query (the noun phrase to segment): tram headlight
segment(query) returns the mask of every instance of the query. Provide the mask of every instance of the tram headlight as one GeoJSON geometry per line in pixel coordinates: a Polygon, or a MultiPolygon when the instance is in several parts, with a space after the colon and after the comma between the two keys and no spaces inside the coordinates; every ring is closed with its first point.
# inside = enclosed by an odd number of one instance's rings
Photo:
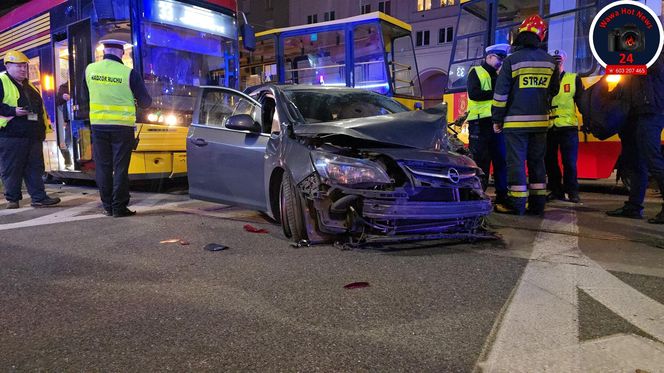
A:
{"type": "Polygon", "coordinates": [[[156,113],[151,113],[147,115],[147,117],[148,121],[153,122],[157,122],[159,117],[158,116],[156,113]]]}
{"type": "Polygon", "coordinates": [[[170,114],[165,117],[165,123],[170,126],[178,125],[177,124],[177,118],[175,115],[171,114],[170,114]]]}

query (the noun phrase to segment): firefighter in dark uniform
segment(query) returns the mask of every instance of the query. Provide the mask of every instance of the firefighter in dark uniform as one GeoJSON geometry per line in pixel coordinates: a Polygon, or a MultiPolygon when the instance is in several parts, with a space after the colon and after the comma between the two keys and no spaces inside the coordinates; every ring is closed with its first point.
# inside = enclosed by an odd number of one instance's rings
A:
{"type": "Polygon", "coordinates": [[[546,202],[546,171],[545,167],[546,135],[549,124],[549,113],[552,97],[558,93],[559,85],[559,75],[555,67],[555,61],[548,53],[540,48],[540,44],[544,40],[547,27],[541,17],[536,15],[527,18],[518,28],[518,33],[513,43],[512,54],[505,59],[497,80],[492,105],[492,116],[495,132],[505,132],[507,155],[508,183],[508,203],[496,205],[496,212],[524,215],[528,204],[528,213],[542,215],[546,202]],[[528,165],[528,182],[527,184],[524,162],[528,165]]]}
{"type": "Polygon", "coordinates": [[[568,54],[562,50],[555,50],[550,53],[558,65],[558,70],[560,74],[560,91],[554,98],[552,102],[550,121],[551,127],[547,134],[547,143],[546,166],[548,181],[548,189],[552,192],[547,196],[547,200],[565,200],[565,193],[569,202],[578,203],[580,202],[577,174],[577,163],[579,142],[578,133],[578,121],[576,113],[576,105],[579,101],[584,89],[581,79],[577,74],[564,71],[564,64],[568,54]],[[562,174],[559,165],[558,156],[559,151],[563,169],[562,174]]]}
{"type": "Polygon", "coordinates": [[[128,171],[132,152],[135,142],[134,132],[136,119],[136,104],[144,109],[151,105],[152,100],[139,73],[122,63],[125,41],[108,39],[99,42],[105,47],[103,60],[88,65],[86,69],[86,86],[89,93],[90,117],[95,165],[95,177],[106,216],[122,217],[136,214],[127,208],[130,199],[128,171]]]}
{"type": "Polygon", "coordinates": [[[59,203],[60,199],[56,197],[49,197],[46,193],[42,177],[45,171],[42,144],[45,139],[46,133],[52,131],[51,125],[38,89],[28,80],[29,60],[21,51],[9,50],[4,57],[4,64],[7,71],[0,73],[0,173],[4,187],[4,195],[8,202],[5,208],[12,209],[19,209],[19,202],[22,198],[21,185],[24,180],[34,208],[54,205],[59,203]]]}
{"type": "Polygon", "coordinates": [[[496,195],[495,203],[505,203],[507,199],[507,180],[505,144],[503,133],[494,133],[491,115],[491,105],[498,72],[511,47],[509,44],[496,44],[485,49],[486,57],[480,66],[475,66],[471,68],[467,78],[469,138],[469,148],[473,158],[484,173],[482,180],[483,189],[486,190],[490,171],[490,167],[493,162],[494,180],[496,195]]]}

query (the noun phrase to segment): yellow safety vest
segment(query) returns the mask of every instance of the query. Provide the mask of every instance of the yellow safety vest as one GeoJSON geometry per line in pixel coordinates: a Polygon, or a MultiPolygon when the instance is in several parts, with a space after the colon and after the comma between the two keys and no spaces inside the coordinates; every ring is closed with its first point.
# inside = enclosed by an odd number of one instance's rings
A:
{"type": "Polygon", "coordinates": [[[578,122],[576,114],[576,108],[574,100],[574,96],[576,92],[576,78],[577,74],[573,73],[565,73],[561,80],[559,93],[554,98],[552,102],[552,110],[550,118],[550,125],[558,127],[578,127],[578,122]]]}
{"type": "MultiPolygon", "coordinates": [[[[468,99],[468,107],[469,109],[468,120],[474,120],[491,117],[491,112],[492,100],[478,101],[468,99]]],[[[474,69],[480,81],[482,91],[492,91],[492,82],[490,74],[481,66],[475,66],[470,69],[472,72],[474,69]]]]}
{"type": "MultiPolygon", "coordinates": [[[[0,73],[0,80],[2,84],[4,94],[2,103],[6,104],[12,107],[17,107],[20,94],[18,89],[6,72],[0,73]]],[[[48,133],[53,130],[42,99],[42,115],[45,127],[45,132],[48,133]]],[[[0,116],[0,128],[4,128],[14,117],[8,117],[0,116]]],[[[39,93],[39,91],[33,84],[28,81],[28,85],[37,92],[39,93]]]]}
{"type": "Polygon", "coordinates": [[[86,82],[88,87],[90,99],[90,121],[92,125],[119,125],[134,126],[136,121],[136,111],[134,97],[130,87],[130,77],[131,69],[119,62],[107,59],[90,64],[86,69],[86,82]]]}

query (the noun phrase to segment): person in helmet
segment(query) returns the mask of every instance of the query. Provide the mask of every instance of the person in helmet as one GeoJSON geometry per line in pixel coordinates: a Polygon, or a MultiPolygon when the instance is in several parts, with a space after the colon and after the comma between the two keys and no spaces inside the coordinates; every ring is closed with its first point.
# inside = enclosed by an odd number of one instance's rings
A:
{"type": "Polygon", "coordinates": [[[31,84],[28,79],[28,58],[21,52],[12,50],[7,52],[4,57],[5,72],[0,73],[0,173],[5,190],[4,194],[7,201],[6,208],[11,209],[19,208],[19,202],[22,198],[21,185],[24,180],[31,199],[31,206],[36,207],[42,207],[54,205],[60,202],[59,198],[49,197],[46,193],[42,177],[45,171],[42,146],[46,133],[52,131],[51,125],[38,89],[31,84]]]}
{"type": "Polygon", "coordinates": [[[550,119],[551,127],[547,134],[547,150],[546,159],[547,181],[548,189],[552,192],[547,196],[547,200],[565,200],[575,203],[580,203],[579,190],[577,175],[577,164],[579,140],[578,135],[578,121],[576,113],[576,105],[579,101],[584,90],[580,77],[576,74],[564,71],[564,67],[567,56],[565,50],[554,50],[549,53],[556,62],[561,80],[559,93],[553,98],[550,119]],[[561,173],[558,158],[559,151],[561,157],[563,169],[561,173]]]}
{"type": "Polygon", "coordinates": [[[505,144],[503,134],[493,132],[491,113],[491,105],[498,72],[511,47],[509,44],[499,44],[490,46],[485,49],[485,58],[481,65],[472,67],[468,74],[467,83],[468,103],[469,147],[472,157],[484,173],[482,180],[483,189],[486,190],[490,171],[490,167],[493,162],[495,188],[496,194],[495,203],[505,203],[507,198],[507,175],[505,159],[505,144]]]}
{"type": "Polygon", "coordinates": [[[549,113],[552,98],[559,92],[559,74],[556,68],[554,59],[539,47],[545,38],[547,27],[541,17],[536,15],[526,18],[518,29],[518,34],[514,40],[512,54],[505,59],[497,79],[492,104],[492,117],[495,132],[504,132],[506,145],[506,159],[508,174],[508,199],[506,203],[496,205],[496,212],[522,215],[527,212],[538,215],[543,215],[546,202],[546,170],[545,166],[546,136],[549,125],[549,113]],[[528,182],[524,164],[528,164],[528,182]]]}
{"type": "Polygon", "coordinates": [[[95,162],[95,176],[105,215],[116,217],[132,216],[136,213],[127,208],[130,199],[128,174],[131,155],[135,142],[136,103],[139,107],[146,108],[151,105],[152,100],[139,73],[122,63],[125,41],[113,39],[100,40],[104,48],[103,60],[88,65],[85,74],[86,87],[89,93],[90,121],[92,129],[93,155],[95,162]]]}

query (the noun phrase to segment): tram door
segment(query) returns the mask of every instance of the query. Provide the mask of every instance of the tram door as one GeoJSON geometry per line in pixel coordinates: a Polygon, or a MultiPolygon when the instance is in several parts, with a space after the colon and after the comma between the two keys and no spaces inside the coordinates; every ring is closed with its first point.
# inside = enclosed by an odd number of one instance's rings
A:
{"type": "Polygon", "coordinates": [[[93,55],[91,39],[90,19],[69,25],[67,42],[68,54],[70,100],[69,105],[71,109],[70,123],[72,138],[72,155],[76,164],[76,168],[82,170],[86,170],[87,163],[92,160],[91,131],[89,120],[89,108],[87,91],[84,89],[85,81],[85,70],[88,64],[92,62],[93,55]]]}
{"type": "Polygon", "coordinates": [[[69,50],[66,32],[52,36],[54,40],[55,70],[54,77],[55,81],[56,95],[55,99],[56,105],[56,115],[54,124],[56,131],[58,148],[61,156],[58,163],[58,170],[74,170],[73,154],[76,144],[72,135],[71,126],[71,98],[69,84],[69,50]]]}

